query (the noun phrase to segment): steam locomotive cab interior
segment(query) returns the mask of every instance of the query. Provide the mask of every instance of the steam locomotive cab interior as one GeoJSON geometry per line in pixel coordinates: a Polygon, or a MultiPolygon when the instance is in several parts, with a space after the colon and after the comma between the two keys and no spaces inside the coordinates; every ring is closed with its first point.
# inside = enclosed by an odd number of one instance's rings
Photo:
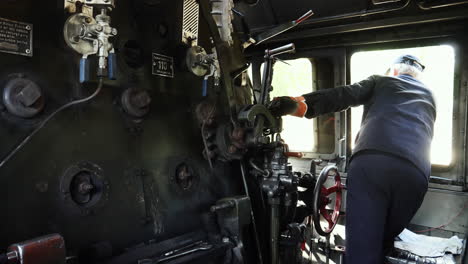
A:
{"type": "Polygon", "coordinates": [[[445,263],[468,264],[466,241],[468,234],[467,106],[468,86],[468,2],[459,0],[349,0],[345,1],[263,0],[5,0],[0,3],[0,197],[2,213],[0,219],[0,264],[95,263],[147,264],[158,263],[342,263],[346,250],[346,223],[347,169],[361,121],[362,107],[356,107],[310,119],[273,115],[268,107],[275,96],[294,96],[354,83],[374,74],[384,74],[393,58],[403,53],[415,54],[427,63],[423,80],[433,91],[438,107],[431,152],[432,165],[428,191],[423,203],[405,232],[428,239],[453,239],[458,247],[437,257],[420,256],[404,250],[394,250],[386,258],[387,263],[445,263]]]}

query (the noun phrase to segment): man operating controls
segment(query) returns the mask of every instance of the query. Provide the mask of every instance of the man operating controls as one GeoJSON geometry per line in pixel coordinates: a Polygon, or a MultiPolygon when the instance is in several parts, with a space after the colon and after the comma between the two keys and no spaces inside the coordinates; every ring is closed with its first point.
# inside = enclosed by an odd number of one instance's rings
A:
{"type": "Polygon", "coordinates": [[[364,105],[364,111],[361,125],[348,169],[346,223],[346,264],[370,264],[383,263],[385,249],[393,246],[394,239],[408,224],[419,208],[427,190],[431,166],[430,157],[430,150],[436,113],[436,107],[432,92],[418,78],[425,68],[417,57],[410,55],[405,55],[397,58],[384,76],[374,75],[355,84],[317,91],[297,97],[279,97],[274,99],[269,106],[271,112],[276,116],[289,115],[300,117],[313,118],[323,114],[342,111],[354,106],[364,105]]]}

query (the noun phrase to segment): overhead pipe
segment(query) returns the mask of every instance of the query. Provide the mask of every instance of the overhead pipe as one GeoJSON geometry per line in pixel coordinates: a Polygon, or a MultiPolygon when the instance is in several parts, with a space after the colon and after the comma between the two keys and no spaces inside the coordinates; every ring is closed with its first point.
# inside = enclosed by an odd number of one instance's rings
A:
{"type": "Polygon", "coordinates": [[[323,18],[311,19],[308,20],[303,22],[303,25],[307,25],[319,23],[335,21],[338,20],[354,18],[359,17],[363,17],[371,15],[386,13],[390,12],[399,11],[404,9],[410,5],[410,3],[414,0],[407,0],[404,4],[398,7],[392,8],[381,8],[374,10],[369,10],[339,15],[326,17],[323,18]]]}
{"type": "Polygon", "coordinates": [[[458,10],[451,12],[443,12],[431,14],[426,14],[419,17],[414,16],[401,18],[398,17],[379,20],[375,21],[355,23],[353,24],[309,29],[305,29],[299,32],[294,32],[284,35],[280,38],[273,39],[275,42],[290,41],[293,39],[316,37],[320,36],[345,33],[368,30],[379,29],[400,26],[439,22],[457,19],[465,19],[468,17],[468,13],[463,10],[458,10]]]}
{"type": "Polygon", "coordinates": [[[454,6],[465,4],[468,4],[468,1],[464,0],[466,1],[455,2],[451,3],[445,3],[443,4],[426,6],[423,1],[418,2],[418,7],[423,10],[429,10],[439,8],[449,7],[454,6]]]}
{"type": "MultiPolygon", "coordinates": [[[[406,8],[410,5],[413,0],[407,0],[405,3],[398,7],[392,8],[382,8],[374,10],[369,10],[332,16],[321,18],[309,19],[301,24],[304,26],[340,20],[360,17],[364,17],[372,15],[381,14],[398,11],[400,11],[406,8]]],[[[463,1],[443,4],[438,5],[426,6],[424,4],[421,0],[417,4],[420,9],[425,10],[429,10],[439,8],[454,6],[465,4],[468,4],[468,0],[463,1]]],[[[262,29],[259,29],[255,32],[262,31],[262,29]]]]}
{"type": "MultiPolygon", "coordinates": [[[[366,17],[366,16],[379,14],[398,11],[402,10],[409,6],[410,4],[413,0],[407,0],[404,4],[398,7],[394,8],[381,8],[369,11],[369,10],[362,11],[344,14],[332,16],[324,17],[325,18],[309,19],[307,20],[302,23],[302,26],[304,26],[321,23],[328,22],[359,17],[366,17]]],[[[260,32],[265,30],[265,28],[259,28],[252,31],[256,32],[260,32]]]]}

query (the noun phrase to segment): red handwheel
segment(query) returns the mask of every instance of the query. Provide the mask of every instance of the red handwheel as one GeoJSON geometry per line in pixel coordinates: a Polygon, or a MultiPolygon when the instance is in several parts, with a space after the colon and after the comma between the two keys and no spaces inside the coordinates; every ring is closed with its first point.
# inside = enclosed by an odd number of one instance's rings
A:
{"type": "Polygon", "coordinates": [[[341,182],[341,178],[339,174],[338,170],[336,166],[327,166],[322,170],[318,179],[314,190],[313,217],[314,225],[316,230],[320,235],[324,236],[328,236],[332,232],[336,225],[339,219],[342,201],[342,191],[345,187],[341,182]],[[327,180],[329,176],[334,176],[334,185],[328,188],[327,189],[324,185],[327,180]],[[335,193],[334,206],[331,210],[326,208],[334,200],[329,197],[335,193]],[[327,228],[323,228],[321,224],[321,216],[325,219],[328,224],[327,228]],[[331,215],[329,211],[332,211],[331,215]]]}

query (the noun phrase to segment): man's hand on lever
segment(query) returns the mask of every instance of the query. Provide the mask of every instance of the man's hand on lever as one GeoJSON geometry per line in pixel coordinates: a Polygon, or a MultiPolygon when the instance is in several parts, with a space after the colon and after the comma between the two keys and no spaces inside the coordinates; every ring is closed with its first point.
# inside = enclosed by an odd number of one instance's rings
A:
{"type": "Polygon", "coordinates": [[[274,116],[279,116],[290,115],[298,117],[304,117],[307,111],[308,107],[303,96],[297,97],[293,97],[283,96],[281,97],[276,97],[272,100],[268,106],[268,108],[274,116]]]}

